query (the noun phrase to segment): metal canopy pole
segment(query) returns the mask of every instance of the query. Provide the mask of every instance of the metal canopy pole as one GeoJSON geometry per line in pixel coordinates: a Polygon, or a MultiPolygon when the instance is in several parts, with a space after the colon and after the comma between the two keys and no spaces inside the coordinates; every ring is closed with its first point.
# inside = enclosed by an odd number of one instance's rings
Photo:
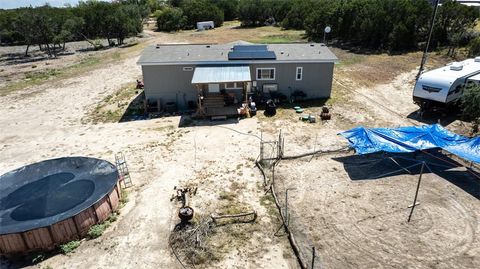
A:
{"type": "Polygon", "coordinates": [[[419,71],[416,77],[416,81],[418,81],[419,78],[423,71],[426,60],[427,60],[428,52],[429,47],[435,22],[437,12],[439,4],[439,0],[436,0],[432,16],[431,21],[428,38],[427,41],[424,53],[423,54],[421,64],[419,70],[419,71]]]}
{"type": "Polygon", "coordinates": [[[414,199],[409,216],[407,222],[410,222],[411,218],[412,215],[416,205],[418,194],[420,186],[423,173],[425,165],[425,163],[423,160],[422,164],[420,174],[418,181],[416,190],[414,199]]]}

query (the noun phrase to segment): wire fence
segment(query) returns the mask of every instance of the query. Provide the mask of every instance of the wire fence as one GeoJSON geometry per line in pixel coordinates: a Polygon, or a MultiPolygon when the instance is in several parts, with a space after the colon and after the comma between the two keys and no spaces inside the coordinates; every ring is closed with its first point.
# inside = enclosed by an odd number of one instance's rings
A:
{"type": "Polygon", "coordinates": [[[349,151],[348,147],[335,150],[330,150],[326,151],[318,150],[293,156],[284,156],[284,149],[285,145],[282,133],[280,132],[276,141],[265,141],[262,139],[260,143],[260,151],[259,160],[257,160],[257,165],[264,176],[265,188],[268,188],[273,196],[281,219],[282,225],[278,229],[276,235],[284,235],[288,237],[290,244],[299,264],[300,268],[305,269],[321,268],[321,260],[316,250],[316,246],[309,237],[305,235],[302,231],[306,229],[302,216],[297,215],[295,211],[289,209],[289,196],[294,189],[288,187],[283,178],[276,173],[279,163],[284,161],[311,156],[329,154],[349,151]]]}
{"type": "MultiPolygon", "coordinates": [[[[299,211],[293,210],[290,206],[295,188],[292,178],[287,178],[284,173],[279,173],[280,168],[279,164],[291,160],[308,157],[313,158],[320,155],[338,154],[351,152],[351,148],[347,147],[331,150],[315,150],[315,146],[313,151],[293,156],[284,155],[285,144],[281,131],[276,141],[261,141],[260,146],[260,154],[257,164],[264,176],[265,188],[268,188],[274,198],[283,225],[277,229],[276,235],[287,235],[293,251],[298,261],[300,268],[305,269],[322,268],[322,260],[317,251],[319,246],[304,232],[312,228],[299,211]]],[[[452,164],[455,167],[465,166],[467,172],[476,178],[480,179],[478,175],[478,165],[472,162],[467,162],[443,151],[443,155],[459,162],[455,163],[431,154],[425,151],[420,152],[438,159],[443,162],[452,164]]],[[[418,192],[424,167],[431,173],[433,173],[425,161],[422,162],[418,161],[413,166],[421,165],[421,169],[417,187],[417,192],[413,204],[415,205],[418,192]]],[[[414,206],[411,209],[409,220],[413,212],[414,206]]],[[[382,177],[388,174],[380,176],[382,177]]]]}

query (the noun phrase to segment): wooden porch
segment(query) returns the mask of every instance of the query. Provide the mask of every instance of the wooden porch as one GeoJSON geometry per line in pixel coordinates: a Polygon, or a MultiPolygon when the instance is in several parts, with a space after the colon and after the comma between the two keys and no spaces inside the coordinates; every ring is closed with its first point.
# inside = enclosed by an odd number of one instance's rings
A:
{"type": "Polygon", "coordinates": [[[207,117],[230,117],[239,115],[239,110],[241,106],[240,104],[226,105],[226,96],[220,93],[207,93],[201,97],[204,98],[200,98],[201,106],[203,115],[207,117]]]}

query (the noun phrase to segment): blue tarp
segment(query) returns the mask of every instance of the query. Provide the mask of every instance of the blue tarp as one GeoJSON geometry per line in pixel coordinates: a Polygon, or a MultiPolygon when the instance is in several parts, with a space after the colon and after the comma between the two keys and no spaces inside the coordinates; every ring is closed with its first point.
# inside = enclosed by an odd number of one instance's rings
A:
{"type": "Polygon", "coordinates": [[[480,163],[480,137],[468,138],[454,133],[447,130],[438,124],[430,125],[409,127],[389,128],[371,128],[359,127],[340,133],[344,137],[348,140],[351,146],[355,149],[358,154],[365,154],[383,151],[385,152],[402,153],[435,148],[441,148],[449,152],[465,159],[476,163],[480,163]]]}

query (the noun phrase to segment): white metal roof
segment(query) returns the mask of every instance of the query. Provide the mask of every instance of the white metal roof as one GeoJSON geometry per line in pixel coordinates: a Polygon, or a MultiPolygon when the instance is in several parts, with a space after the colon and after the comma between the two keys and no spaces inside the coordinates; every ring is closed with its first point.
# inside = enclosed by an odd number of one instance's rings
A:
{"type": "Polygon", "coordinates": [[[474,81],[480,81],[480,74],[476,74],[478,75],[475,75],[471,77],[469,77],[469,80],[474,81]]]}
{"type": "Polygon", "coordinates": [[[450,88],[451,84],[460,78],[466,78],[480,73],[480,62],[477,62],[473,59],[468,59],[458,63],[453,63],[440,68],[435,69],[424,73],[419,77],[419,82],[430,82],[436,86],[439,86],[443,88],[450,88]],[[460,65],[462,66],[461,70],[451,70],[450,66],[455,66],[460,65]]]}
{"type": "Polygon", "coordinates": [[[191,84],[221,83],[230,82],[244,82],[251,81],[251,76],[249,67],[245,65],[239,66],[214,66],[196,67],[193,76],[191,84]]]}

